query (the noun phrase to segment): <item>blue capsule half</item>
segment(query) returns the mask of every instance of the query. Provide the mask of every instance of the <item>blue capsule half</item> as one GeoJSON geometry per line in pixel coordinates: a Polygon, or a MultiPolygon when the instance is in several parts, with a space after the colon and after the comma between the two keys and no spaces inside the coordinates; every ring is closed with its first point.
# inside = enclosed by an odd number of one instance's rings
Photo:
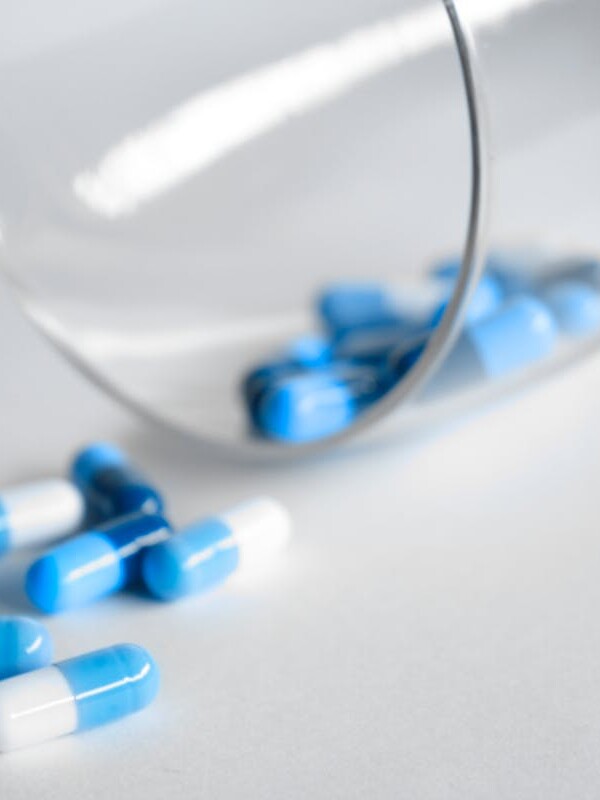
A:
{"type": "Polygon", "coordinates": [[[306,335],[293,340],[286,351],[278,358],[257,367],[250,371],[244,379],[242,386],[242,392],[248,406],[252,410],[260,394],[275,380],[283,377],[287,377],[307,371],[323,369],[331,363],[332,353],[331,343],[323,337],[306,335]]]}
{"type": "Polygon", "coordinates": [[[255,420],[257,427],[262,434],[272,439],[295,443],[308,443],[340,433],[355,421],[358,414],[381,396],[384,390],[379,371],[365,367],[335,369],[312,375],[302,375],[276,381],[261,397],[257,405],[255,420]]]}
{"type": "Polygon", "coordinates": [[[98,443],[87,447],[75,456],[71,469],[71,478],[84,494],[94,521],[104,521],[138,512],[151,513],[162,513],[164,509],[164,502],[159,492],[128,460],[122,451],[110,444],[98,443]]]}
{"type": "Polygon", "coordinates": [[[146,548],[165,540],[172,532],[169,523],[162,515],[137,514],[117,521],[79,535],[61,544],[33,563],[26,576],[26,592],[32,604],[45,613],[53,613],[84,606],[100,598],[118,591],[136,581],[140,573],[140,552],[146,548]]]}
{"type": "Polygon", "coordinates": [[[43,625],[36,621],[26,617],[0,616],[0,680],[8,678],[47,666],[52,663],[53,655],[53,644],[49,633],[43,625]]]}
{"type": "Polygon", "coordinates": [[[350,282],[336,284],[322,292],[317,301],[317,310],[328,333],[335,338],[342,336],[348,331],[367,328],[403,327],[405,323],[399,313],[394,299],[384,285],[374,282],[350,282]]]}

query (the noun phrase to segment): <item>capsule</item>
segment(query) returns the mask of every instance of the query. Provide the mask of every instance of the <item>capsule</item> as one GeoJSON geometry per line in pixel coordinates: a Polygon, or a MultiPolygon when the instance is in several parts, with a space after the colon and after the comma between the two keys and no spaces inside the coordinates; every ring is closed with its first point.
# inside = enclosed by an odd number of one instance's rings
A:
{"type": "Polygon", "coordinates": [[[47,666],[53,661],[53,646],[51,638],[45,627],[34,620],[25,617],[5,616],[0,616],[0,680],[47,666]]]}
{"type": "Polygon", "coordinates": [[[84,449],[76,455],[71,467],[71,475],[74,482],[82,491],[86,498],[93,522],[104,521],[138,512],[162,514],[164,508],[163,499],[158,491],[136,468],[131,465],[123,452],[111,444],[97,443],[84,449]]]}
{"type": "Polygon", "coordinates": [[[584,336],[600,330],[600,294],[594,287],[584,282],[572,280],[552,283],[541,292],[541,297],[553,313],[563,333],[570,336],[584,336]]]}
{"type": "Polygon", "coordinates": [[[296,339],[291,343],[285,353],[278,358],[255,368],[245,377],[242,386],[242,392],[250,410],[252,410],[260,394],[276,379],[290,376],[313,370],[319,370],[329,365],[332,357],[332,350],[331,343],[323,337],[307,335],[296,339]]]}
{"type": "Polygon", "coordinates": [[[262,435],[273,439],[297,444],[312,442],[338,433],[347,428],[366,407],[377,400],[385,389],[381,382],[381,371],[361,365],[341,368],[334,368],[317,374],[296,376],[276,381],[258,398],[255,414],[255,425],[262,435]]]}
{"type": "Polygon", "coordinates": [[[351,282],[335,284],[325,289],[317,299],[317,311],[328,333],[336,339],[349,331],[360,329],[379,328],[393,328],[404,329],[405,325],[393,296],[385,285],[374,282],[351,282]]]}
{"type": "Polygon", "coordinates": [[[170,525],[162,515],[137,514],[102,526],[79,535],[61,544],[33,563],[26,574],[26,592],[32,604],[45,613],[54,613],[83,606],[132,584],[140,577],[140,554],[143,549],[165,540],[171,533],[170,525]]]}
{"type": "MultiPolygon", "coordinates": [[[[520,295],[508,301],[501,310],[464,330],[448,357],[423,394],[423,398],[431,398],[461,388],[471,383],[485,378],[494,379],[510,375],[531,366],[552,353],[558,339],[558,327],[553,315],[547,307],[535,297],[520,295]]],[[[415,362],[423,348],[422,346],[411,351],[393,354],[390,361],[396,380],[400,379],[415,362]]]]}
{"type": "Polygon", "coordinates": [[[285,547],[291,535],[291,521],[289,513],[279,502],[269,498],[261,498],[239,506],[224,514],[195,523],[168,540],[146,551],[142,561],[143,580],[148,589],[155,597],[165,600],[173,600],[192,594],[206,591],[220,585],[238,571],[261,566],[285,547]]]}
{"type": "Polygon", "coordinates": [[[6,489],[0,495],[0,553],[15,548],[39,545],[72,533],[82,526],[85,516],[85,503],[82,494],[71,482],[61,479],[49,479],[6,489]]]}
{"type": "Polygon", "coordinates": [[[159,689],[159,671],[153,659],[144,648],[131,644],[121,644],[93,652],[0,682],[0,752],[7,752],[101,726],[141,710],[153,701],[159,689]]]}

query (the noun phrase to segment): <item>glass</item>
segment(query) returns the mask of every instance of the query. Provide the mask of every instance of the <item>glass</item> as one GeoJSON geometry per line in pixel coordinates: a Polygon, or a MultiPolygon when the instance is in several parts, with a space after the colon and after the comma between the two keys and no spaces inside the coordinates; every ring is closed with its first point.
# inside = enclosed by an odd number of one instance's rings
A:
{"type": "Polygon", "coordinates": [[[234,5],[186,0],[57,0],[51,7],[25,0],[5,4],[0,53],[0,190],[1,262],[28,314],[69,358],[106,389],[147,416],[205,442],[261,451],[312,447],[365,429],[384,417],[409,427],[448,406],[450,391],[465,402],[548,371],[596,345],[593,326],[582,336],[559,337],[550,357],[538,357],[495,380],[476,381],[440,378],[472,343],[473,314],[485,283],[477,283],[484,261],[492,278],[512,287],[500,304],[548,290],[546,276],[572,274],[593,286],[597,242],[600,13],[594,0],[445,0],[324,0],[294,4],[254,0],[234,5]],[[372,339],[334,339],[332,356],[323,297],[342,288],[382,299],[392,317],[366,329],[372,339]],[[275,366],[266,385],[247,384],[256,369],[275,366]],[[434,270],[451,259],[446,273],[434,270]]]}

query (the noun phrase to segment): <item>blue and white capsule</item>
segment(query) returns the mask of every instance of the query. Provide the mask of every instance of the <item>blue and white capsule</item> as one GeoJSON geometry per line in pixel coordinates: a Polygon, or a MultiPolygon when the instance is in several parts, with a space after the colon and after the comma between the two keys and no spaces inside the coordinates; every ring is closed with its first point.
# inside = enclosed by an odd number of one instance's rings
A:
{"type": "Polygon", "coordinates": [[[281,503],[269,498],[261,498],[239,506],[224,514],[195,523],[168,540],[146,551],[142,563],[143,580],[151,594],[162,600],[174,600],[188,595],[207,591],[225,582],[235,574],[262,568],[287,545],[291,535],[292,525],[289,513],[281,503]]]}
{"type": "Polygon", "coordinates": [[[119,644],[11,678],[0,683],[0,752],[8,752],[100,726],[117,720],[144,709],[155,699],[159,688],[159,671],[151,655],[144,648],[131,644],[119,644]]]}
{"type": "Polygon", "coordinates": [[[27,617],[11,616],[0,616],[0,681],[11,677],[47,666],[53,662],[53,644],[49,633],[45,627],[38,622],[27,617]]]}
{"type": "Polygon", "coordinates": [[[27,572],[25,586],[26,592],[32,604],[45,613],[56,613],[84,606],[135,583],[140,574],[140,554],[146,548],[162,542],[171,535],[171,528],[167,520],[161,515],[136,514],[102,526],[79,535],[61,544],[33,563],[27,572]]]}
{"type": "Polygon", "coordinates": [[[255,426],[264,437],[296,444],[310,443],[340,433],[350,426],[364,409],[381,397],[386,388],[381,381],[381,370],[366,366],[343,366],[308,375],[299,375],[275,381],[257,400],[254,418],[255,426]]]}
{"type": "Polygon", "coordinates": [[[0,554],[9,550],[22,547],[37,546],[70,534],[81,528],[84,521],[86,508],[82,493],[69,481],[61,479],[49,479],[8,488],[0,493],[0,554]]]}
{"type": "Polygon", "coordinates": [[[134,513],[142,512],[150,514],[163,512],[164,508],[163,498],[156,488],[131,464],[123,452],[111,444],[97,443],[87,447],[77,454],[71,467],[71,474],[73,481],[84,493],[93,521],[104,521],[134,513]]]}

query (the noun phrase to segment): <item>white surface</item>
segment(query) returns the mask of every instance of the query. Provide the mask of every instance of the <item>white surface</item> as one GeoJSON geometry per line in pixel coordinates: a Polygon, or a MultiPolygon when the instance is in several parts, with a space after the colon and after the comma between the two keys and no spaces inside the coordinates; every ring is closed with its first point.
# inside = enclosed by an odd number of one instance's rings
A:
{"type": "MultiPolygon", "coordinates": [[[[253,585],[231,585],[210,595],[167,606],[132,594],[110,598],[88,609],[49,619],[59,660],[116,642],[137,641],[155,655],[163,674],[162,690],[155,706],[118,724],[0,757],[0,786],[3,800],[101,800],[108,797],[148,800],[177,796],[215,800],[352,798],[426,800],[595,800],[599,793],[600,755],[600,536],[598,516],[600,358],[512,401],[419,439],[339,453],[318,461],[268,467],[222,463],[143,425],[88,385],[22,322],[6,296],[0,296],[1,358],[5,376],[0,423],[0,483],[6,484],[64,471],[71,453],[87,440],[112,438],[125,447],[166,492],[177,525],[224,510],[245,498],[269,493],[292,510],[296,536],[272,573],[253,585]]],[[[0,563],[0,610],[25,610],[22,575],[32,555],[12,553],[0,563]]]]}
{"type": "Polygon", "coordinates": [[[292,531],[292,521],[289,513],[282,504],[271,498],[260,498],[241,504],[219,516],[232,532],[233,539],[239,548],[240,570],[246,574],[254,573],[272,564],[273,558],[279,554],[289,542],[292,531]]]}
{"type": "Polygon", "coordinates": [[[68,480],[60,479],[50,479],[8,488],[0,494],[0,504],[6,511],[10,527],[10,546],[14,548],[39,545],[73,532],[81,525],[85,514],[85,505],[80,491],[68,480]]]}
{"type": "Polygon", "coordinates": [[[69,684],[60,670],[53,666],[14,677],[0,683],[0,752],[4,753],[20,748],[27,747],[73,733],[77,727],[77,712],[75,699],[69,684]]]}

